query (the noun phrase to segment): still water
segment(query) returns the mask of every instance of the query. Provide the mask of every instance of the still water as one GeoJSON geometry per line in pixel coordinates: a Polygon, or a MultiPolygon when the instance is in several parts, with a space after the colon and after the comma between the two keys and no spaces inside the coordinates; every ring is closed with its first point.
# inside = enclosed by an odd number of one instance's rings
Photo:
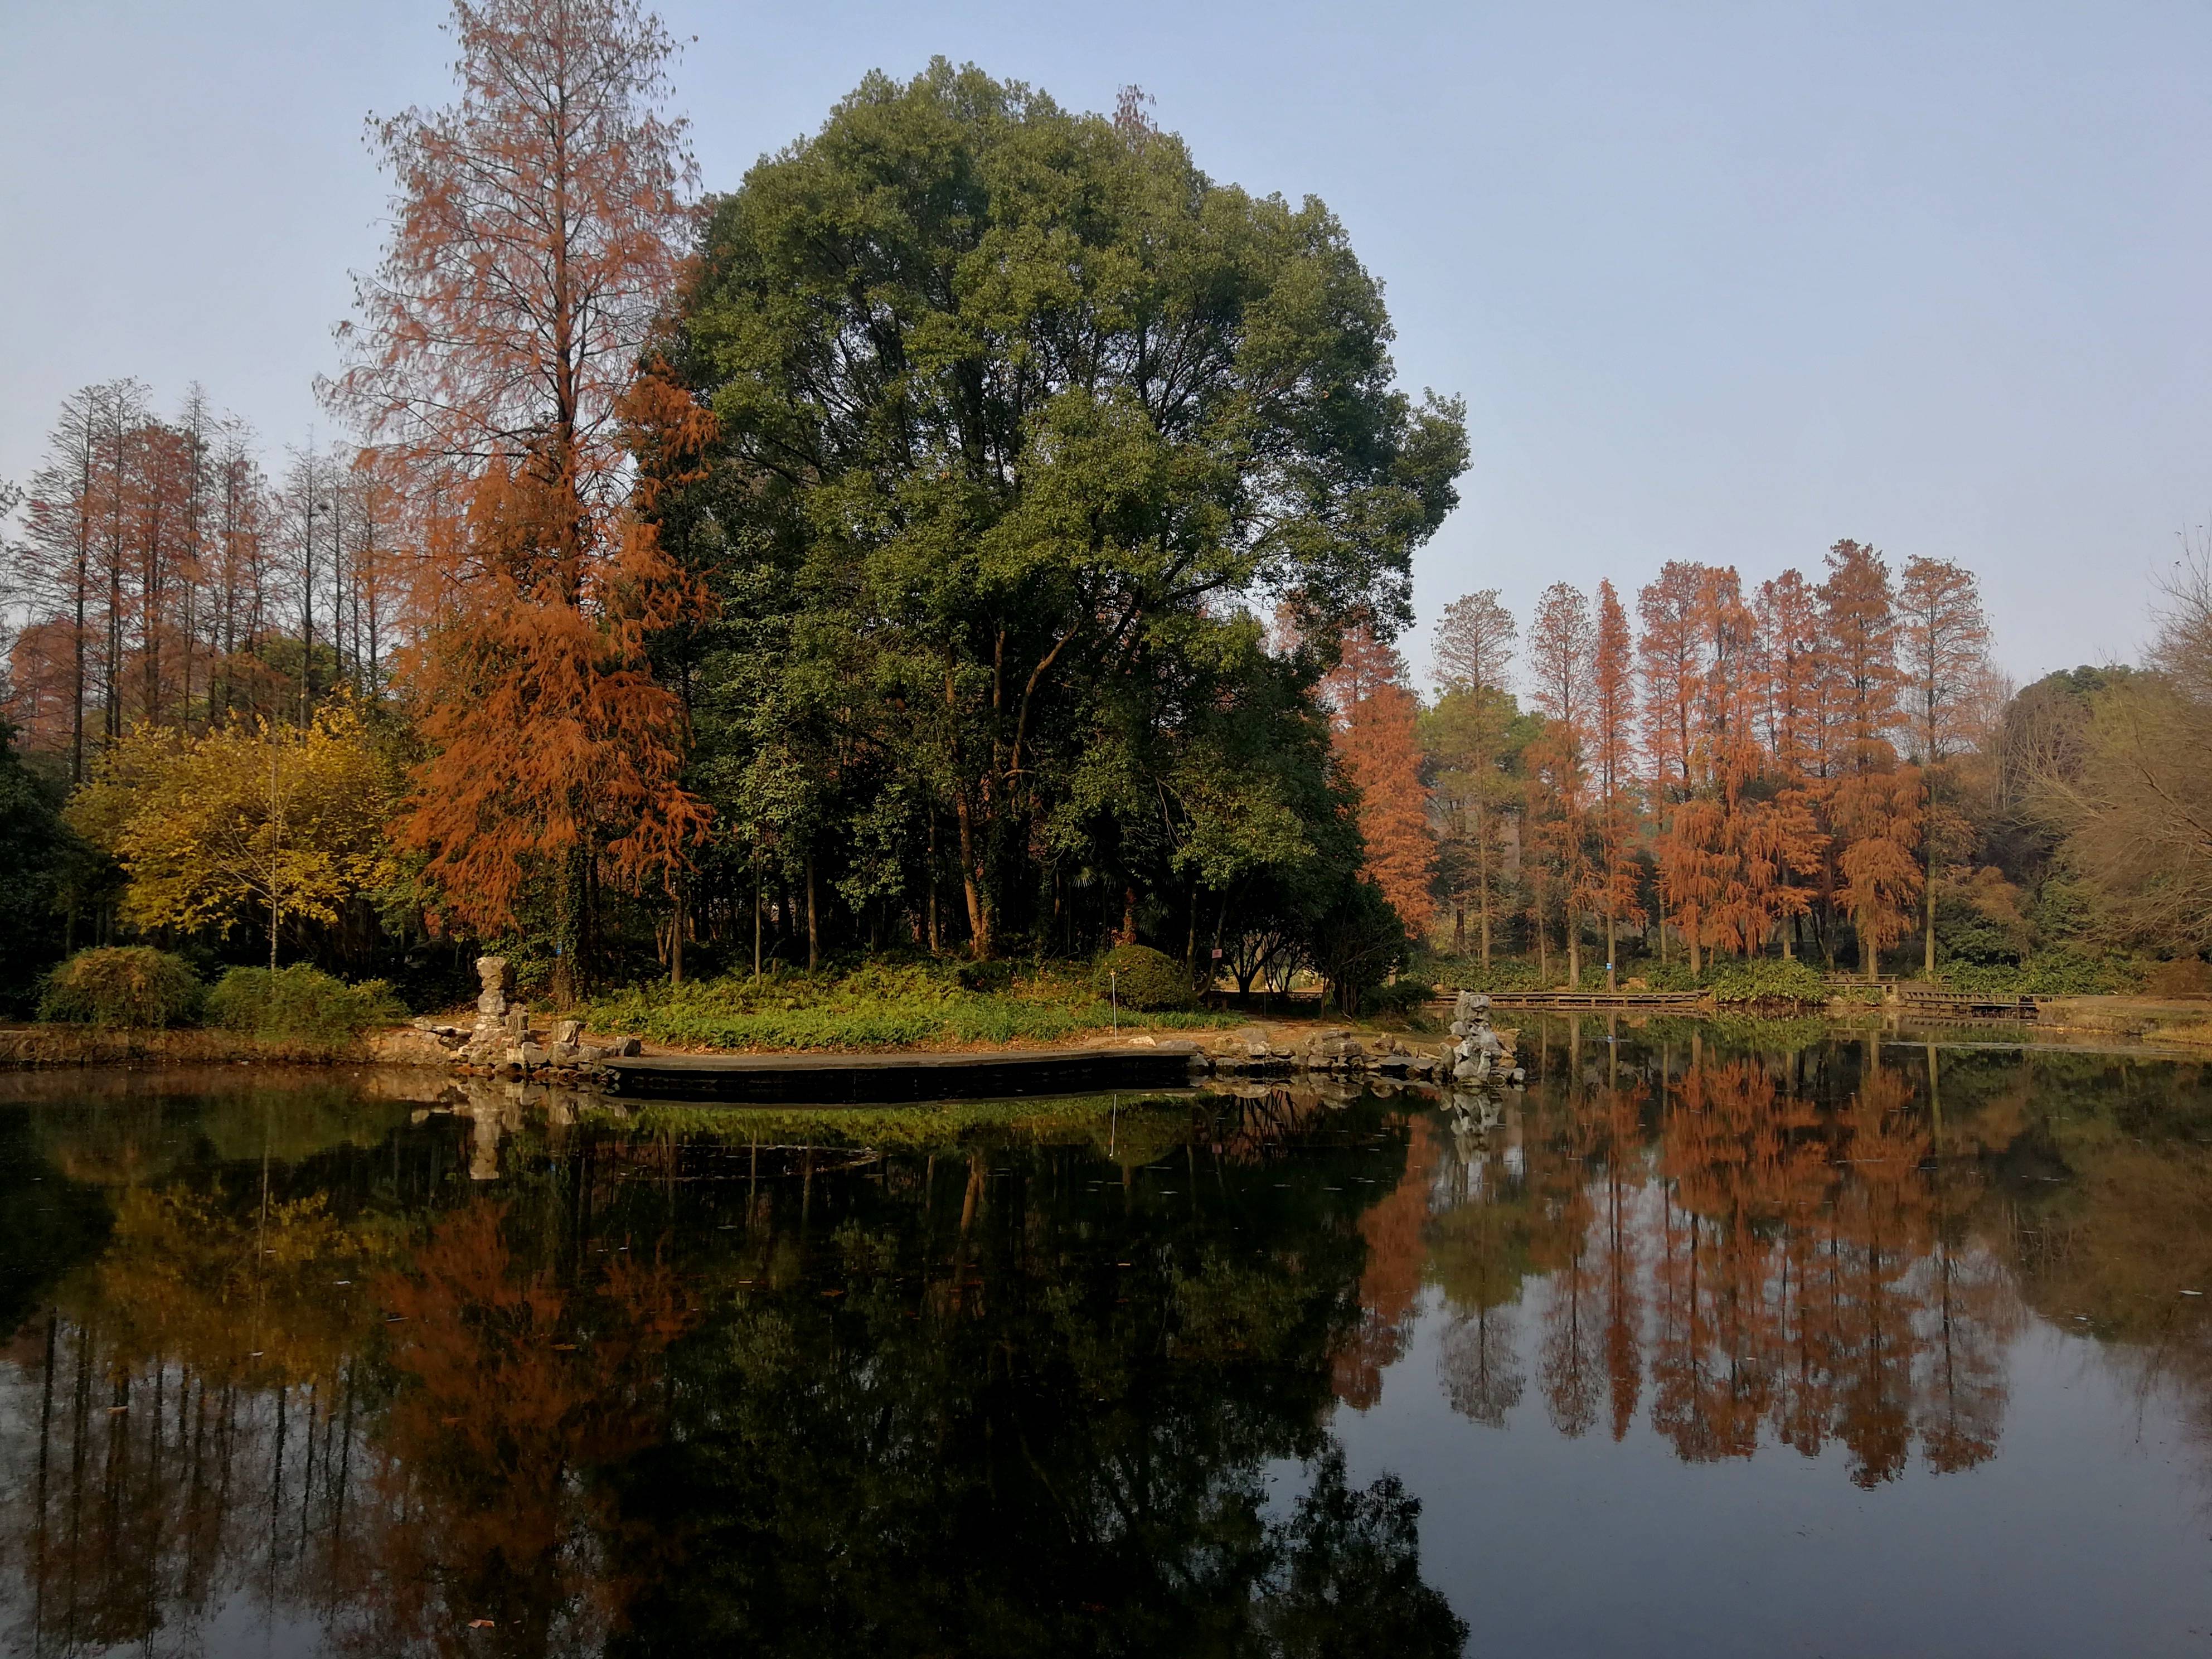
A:
{"type": "Polygon", "coordinates": [[[1522,1036],[1538,1073],[1528,1090],[1489,1099],[1294,1086],[1194,1096],[813,1113],[646,1109],[617,1121],[580,1098],[402,1075],[99,1074],[0,1076],[0,1623],[9,1654],[1389,1655],[2136,1655],[2212,1650],[2212,1080],[2199,1066],[2137,1056],[1778,1030],[1558,1024],[1522,1036]]]}

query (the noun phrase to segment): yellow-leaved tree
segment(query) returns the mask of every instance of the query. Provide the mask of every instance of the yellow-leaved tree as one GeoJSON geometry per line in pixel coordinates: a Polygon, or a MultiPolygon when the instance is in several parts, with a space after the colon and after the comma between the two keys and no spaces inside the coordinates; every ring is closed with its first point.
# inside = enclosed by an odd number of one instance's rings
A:
{"type": "Polygon", "coordinates": [[[398,772],[349,704],[341,700],[319,709],[305,731],[262,722],[231,725],[196,738],[167,730],[141,727],[109,751],[69,810],[72,827],[118,859],[130,881],[121,908],[126,919],[145,928],[227,929],[266,920],[272,968],[285,921],[335,924],[344,903],[391,883],[399,872],[385,832],[400,793],[398,772]]]}

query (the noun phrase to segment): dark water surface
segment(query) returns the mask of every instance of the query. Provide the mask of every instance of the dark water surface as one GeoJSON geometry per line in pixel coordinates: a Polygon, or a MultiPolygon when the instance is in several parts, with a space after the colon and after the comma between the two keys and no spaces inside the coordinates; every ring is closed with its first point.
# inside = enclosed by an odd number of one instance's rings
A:
{"type": "Polygon", "coordinates": [[[9,1654],[1377,1655],[2143,1655],[2212,1652],[2212,1079],[2197,1066],[2136,1056],[1659,1024],[1638,1030],[1561,1023],[1523,1035],[1537,1080],[1496,1100],[1295,1087],[1206,1096],[813,1113],[653,1109],[617,1122],[576,1097],[386,1074],[15,1074],[0,1081],[0,1620],[9,1654]]]}

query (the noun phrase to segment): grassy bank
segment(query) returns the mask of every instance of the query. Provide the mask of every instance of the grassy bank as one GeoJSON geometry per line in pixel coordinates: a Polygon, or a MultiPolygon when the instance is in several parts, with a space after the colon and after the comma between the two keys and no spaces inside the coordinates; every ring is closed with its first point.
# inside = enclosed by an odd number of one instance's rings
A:
{"type": "Polygon", "coordinates": [[[736,976],[678,987],[653,983],[595,1000],[584,1012],[587,1028],[594,1032],[628,1033],[667,1047],[761,1051],[910,1048],[942,1049],[1065,1042],[1111,1030],[1185,1030],[1237,1025],[1244,1016],[1206,1012],[1115,1010],[1093,994],[1087,980],[1071,971],[1048,968],[1012,975],[1002,986],[988,989],[963,986],[949,964],[874,964],[842,974],[736,976]]]}
{"type": "Polygon", "coordinates": [[[265,1037],[218,1029],[118,1029],[73,1024],[57,1023],[0,1027],[0,1067],[28,1068],[137,1065],[189,1066],[252,1062],[274,1065],[318,1064],[366,1057],[366,1049],[357,1041],[265,1037]]]}

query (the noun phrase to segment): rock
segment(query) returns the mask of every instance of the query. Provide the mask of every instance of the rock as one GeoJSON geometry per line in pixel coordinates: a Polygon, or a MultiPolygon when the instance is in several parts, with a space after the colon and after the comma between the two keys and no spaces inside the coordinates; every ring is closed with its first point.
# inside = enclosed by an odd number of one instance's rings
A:
{"type": "Polygon", "coordinates": [[[616,1040],[605,1051],[610,1056],[626,1057],[635,1057],[641,1054],[641,1044],[640,1040],[634,1036],[624,1036],[616,1040]]]}
{"type": "Polygon", "coordinates": [[[512,968],[508,960],[503,957],[486,956],[478,958],[476,964],[481,988],[477,1005],[479,1013],[498,1018],[507,1013],[514,983],[512,968]]]}
{"type": "Polygon", "coordinates": [[[550,1040],[554,1045],[574,1045],[579,1042],[582,1030],[582,1021],[573,1018],[566,1018],[554,1022],[550,1040]]]}
{"type": "Polygon", "coordinates": [[[512,1051],[514,1060],[526,1068],[550,1063],[551,1056],[550,1050],[533,1042],[525,1042],[516,1046],[512,1051]]]}

